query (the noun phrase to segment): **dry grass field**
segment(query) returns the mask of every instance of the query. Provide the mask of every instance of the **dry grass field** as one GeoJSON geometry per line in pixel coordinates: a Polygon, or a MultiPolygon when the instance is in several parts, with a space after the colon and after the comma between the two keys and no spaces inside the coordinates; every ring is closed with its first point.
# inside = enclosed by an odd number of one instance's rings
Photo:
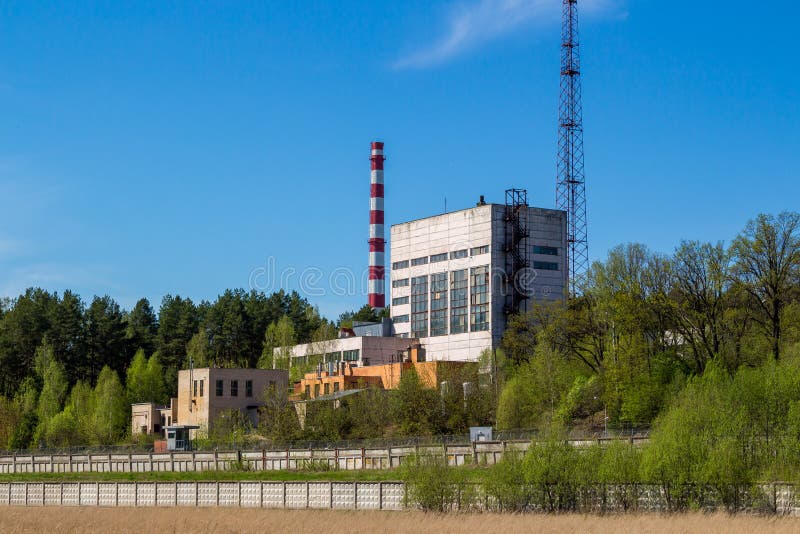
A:
{"type": "Polygon", "coordinates": [[[0,509],[0,533],[27,532],[145,532],[152,533],[189,532],[218,533],[239,532],[302,533],[306,532],[347,533],[406,532],[439,534],[468,532],[539,533],[700,533],[704,534],[725,533],[765,533],[776,534],[800,532],[800,518],[777,518],[692,514],[669,516],[652,515],[603,517],[574,515],[555,516],[478,514],[437,516],[415,512],[375,512],[214,509],[156,508],[5,508],[0,509]]]}

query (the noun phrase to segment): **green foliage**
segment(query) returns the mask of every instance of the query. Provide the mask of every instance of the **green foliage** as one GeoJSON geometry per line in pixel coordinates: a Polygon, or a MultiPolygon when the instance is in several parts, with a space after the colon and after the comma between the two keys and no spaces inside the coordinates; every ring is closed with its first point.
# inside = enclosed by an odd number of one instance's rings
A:
{"type": "Polygon", "coordinates": [[[100,372],[93,394],[91,403],[93,407],[90,430],[93,443],[100,445],[113,445],[125,435],[130,419],[130,409],[125,392],[116,372],[106,366],[100,372]]]}
{"type": "Polygon", "coordinates": [[[453,510],[468,510],[474,500],[475,495],[473,486],[469,483],[463,470],[448,467],[446,458],[439,456],[420,455],[422,456],[411,456],[405,459],[400,469],[400,476],[406,485],[405,503],[415,505],[425,511],[442,512],[453,510]]]}
{"type": "Polygon", "coordinates": [[[164,370],[161,365],[158,353],[153,354],[149,359],[146,358],[143,350],[138,350],[127,370],[126,389],[129,403],[150,402],[161,404],[166,403],[166,386],[164,378],[164,370]]]}
{"type": "Polygon", "coordinates": [[[403,372],[397,389],[393,392],[391,400],[391,411],[392,419],[397,426],[400,433],[404,435],[429,435],[437,433],[441,427],[443,408],[442,398],[437,390],[425,388],[415,370],[410,369],[403,372]]]}

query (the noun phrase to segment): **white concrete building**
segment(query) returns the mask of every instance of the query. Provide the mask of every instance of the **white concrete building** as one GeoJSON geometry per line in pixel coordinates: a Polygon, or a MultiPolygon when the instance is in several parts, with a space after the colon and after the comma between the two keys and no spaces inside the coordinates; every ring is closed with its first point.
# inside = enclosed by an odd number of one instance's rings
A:
{"type": "MultiPolygon", "coordinates": [[[[368,335],[362,335],[297,345],[291,348],[291,354],[293,365],[298,365],[310,363],[323,363],[327,369],[330,364],[335,364],[339,362],[346,362],[360,367],[393,363],[401,361],[401,353],[408,350],[413,340],[394,337],[387,337],[368,335]]],[[[279,356],[280,349],[276,347],[274,355],[279,356]]]]}
{"type": "Polygon", "coordinates": [[[475,207],[391,226],[390,242],[391,266],[391,312],[396,337],[420,338],[425,348],[427,360],[477,360],[483,350],[498,347],[505,329],[509,311],[526,311],[535,300],[564,299],[568,278],[566,256],[566,212],[556,210],[530,207],[523,205],[486,204],[482,201],[475,207]]]}

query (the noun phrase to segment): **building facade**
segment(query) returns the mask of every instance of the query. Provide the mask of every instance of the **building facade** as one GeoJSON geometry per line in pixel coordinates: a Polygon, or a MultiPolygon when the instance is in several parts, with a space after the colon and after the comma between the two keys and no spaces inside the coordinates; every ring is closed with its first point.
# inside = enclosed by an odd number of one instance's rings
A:
{"type": "Polygon", "coordinates": [[[391,313],[396,337],[418,338],[425,348],[428,360],[449,360],[476,361],[484,350],[498,347],[506,326],[509,314],[529,309],[533,301],[564,299],[568,281],[567,261],[566,215],[564,211],[530,207],[525,204],[487,204],[482,201],[475,207],[392,226],[390,243],[391,259],[391,313]]]}
{"type": "MultiPolygon", "coordinates": [[[[297,345],[291,348],[292,365],[299,365],[311,363],[321,363],[327,368],[339,362],[345,362],[353,366],[364,367],[401,361],[401,353],[408,350],[413,340],[393,337],[389,335],[356,335],[312,343],[297,345]]],[[[278,357],[281,349],[276,347],[274,355],[278,357]]]]}
{"type": "Polygon", "coordinates": [[[191,370],[180,370],[178,376],[177,419],[172,424],[199,426],[201,432],[211,431],[215,421],[225,410],[238,410],[249,419],[254,426],[258,424],[258,409],[264,405],[265,396],[270,389],[288,389],[288,370],[200,368],[191,370]]]}

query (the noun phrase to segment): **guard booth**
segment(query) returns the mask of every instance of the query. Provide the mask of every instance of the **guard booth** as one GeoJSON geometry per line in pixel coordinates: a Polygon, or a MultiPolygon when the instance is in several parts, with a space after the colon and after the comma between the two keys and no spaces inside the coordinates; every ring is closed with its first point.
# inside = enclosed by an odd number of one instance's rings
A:
{"type": "Polygon", "coordinates": [[[189,451],[193,450],[193,445],[190,436],[190,430],[195,430],[199,429],[199,426],[193,425],[175,425],[165,427],[167,440],[167,451],[189,451]]]}

